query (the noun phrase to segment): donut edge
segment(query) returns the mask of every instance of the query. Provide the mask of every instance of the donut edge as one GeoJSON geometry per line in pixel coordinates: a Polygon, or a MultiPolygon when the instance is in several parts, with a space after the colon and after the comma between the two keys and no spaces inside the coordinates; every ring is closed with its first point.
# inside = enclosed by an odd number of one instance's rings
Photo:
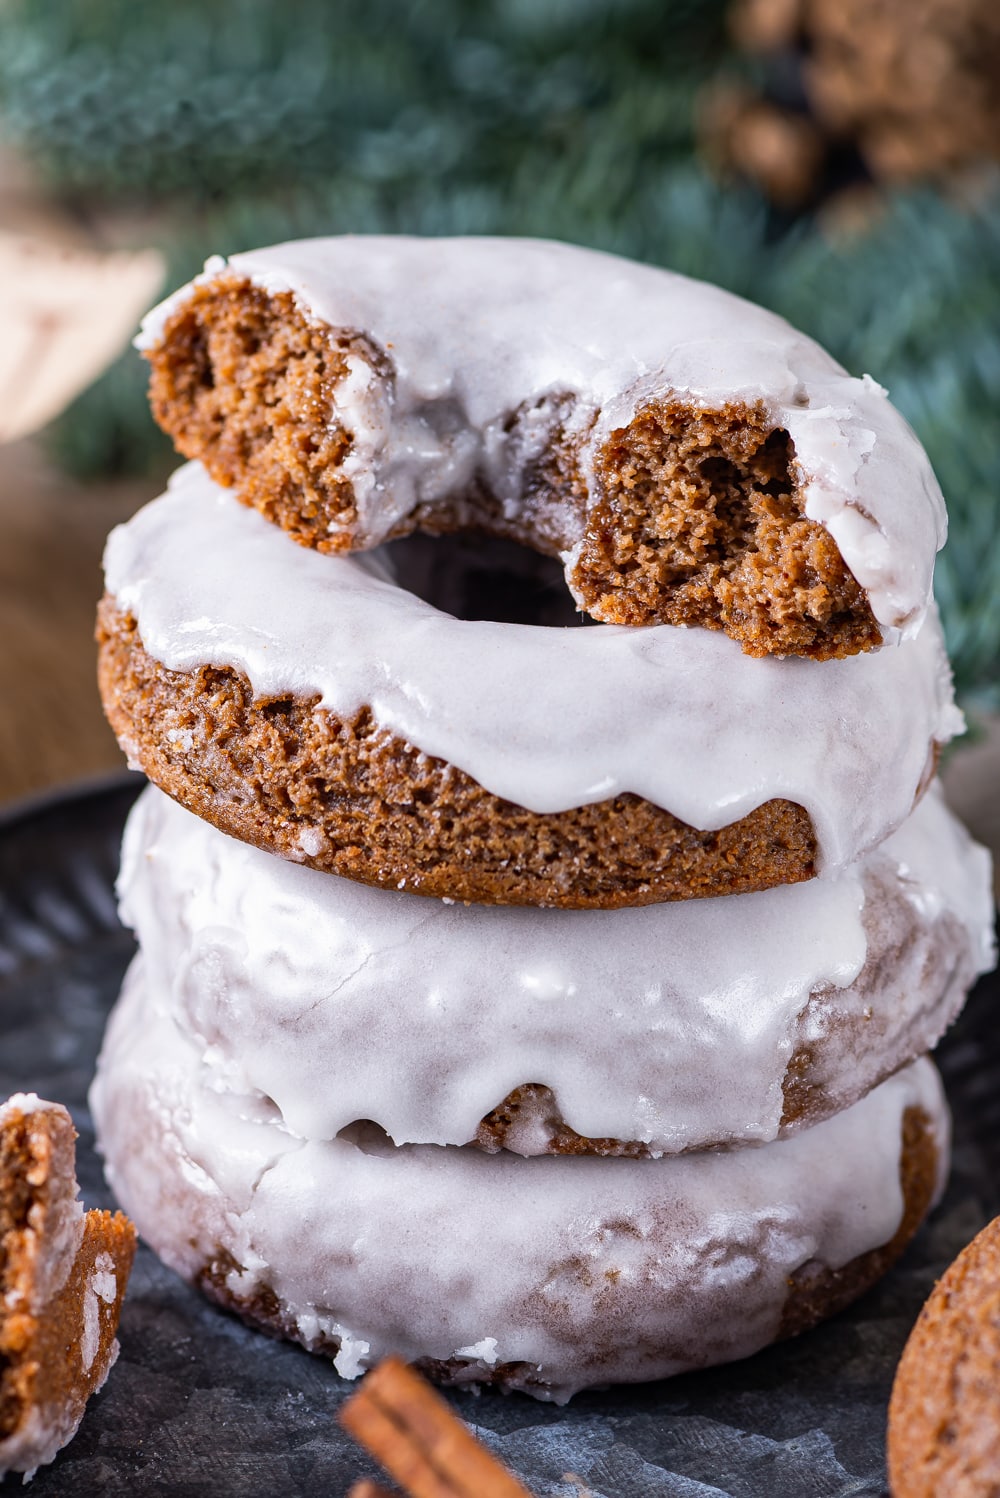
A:
{"type": "Polygon", "coordinates": [[[756,891],[809,879],[815,875],[816,841],[808,814],[797,804],[774,799],[718,832],[700,832],[632,793],[561,813],[536,814],[487,792],[467,773],[427,755],[380,727],[366,708],[350,721],[293,699],[255,700],[247,677],[232,668],[203,667],[193,672],[171,671],[145,652],[135,620],[106,595],[98,611],[99,683],[106,714],[128,759],[169,795],[221,831],[282,857],[368,884],[472,903],[603,909],[756,891]]]}
{"type": "MultiPolygon", "coordinates": [[[[944,1151],[932,1117],[920,1106],[912,1103],[903,1111],[899,1152],[900,1181],[903,1195],[903,1217],[892,1239],[836,1269],[808,1262],[788,1280],[788,1295],[776,1335],[768,1345],[796,1337],[847,1308],[886,1274],[904,1252],[939,1196],[944,1151]]],[[[269,1285],[258,1283],[251,1296],[242,1297],[226,1282],[243,1269],[226,1249],[221,1249],[192,1276],[192,1283],[215,1304],[266,1335],[298,1343],[314,1354],[334,1359],[341,1353],[341,1338],[319,1331],[310,1339],[303,1338],[293,1316],[285,1314],[278,1298],[269,1285]]],[[[500,1363],[487,1368],[481,1360],[456,1358],[442,1360],[419,1358],[414,1365],[436,1383],[446,1386],[489,1386],[508,1393],[514,1390],[563,1403],[531,1362],[500,1363]]]]}

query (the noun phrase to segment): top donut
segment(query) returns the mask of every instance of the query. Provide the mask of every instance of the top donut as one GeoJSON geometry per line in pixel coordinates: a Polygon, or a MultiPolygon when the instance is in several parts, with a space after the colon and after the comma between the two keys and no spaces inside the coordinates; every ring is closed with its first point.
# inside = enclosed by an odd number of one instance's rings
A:
{"type": "Polygon", "coordinates": [[[568,585],[580,608],[603,622],[688,624],[724,630],[748,653],[834,658],[869,650],[918,629],[930,598],[934,556],[946,536],[941,493],[919,442],[873,379],[853,379],[817,345],[778,317],[709,285],[601,253],[539,240],[347,236],[294,242],[206,263],[205,273],[148,314],[138,343],[150,361],[153,413],[179,449],[305,545],[330,552],[365,549],[417,529],[434,532],[473,527],[520,541],[563,560],[568,585]]]}

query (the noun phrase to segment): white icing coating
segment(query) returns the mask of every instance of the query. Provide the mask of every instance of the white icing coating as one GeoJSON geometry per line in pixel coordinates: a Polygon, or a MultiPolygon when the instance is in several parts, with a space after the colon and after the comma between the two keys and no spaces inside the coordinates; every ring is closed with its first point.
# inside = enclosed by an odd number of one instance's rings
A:
{"type": "Polygon", "coordinates": [[[893,648],[830,662],[747,658],[737,643],[717,632],[666,626],[555,628],[457,620],[388,582],[375,555],[326,557],[299,546],[262,516],[236,503],[195,464],[176,473],[167,492],[110,535],[105,557],[108,590],[136,618],[145,649],[165,666],[182,672],[210,664],[245,671],[257,697],[295,696],[345,716],[369,705],[378,723],[423,751],[460,767],[491,792],[537,812],[556,812],[634,791],[699,829],[719,829],[776,796],[802,804],[812,816],[823,868],[843,868],[903,822],[926,772],[930,742],[945,741],[961,728],[937,616],[931,611],[917,635],[893,648]]]}
{"type": "MultiPolygon", "coordinates": [[[[358,1119],[373,1119],[398,1143],[465,1144],[484,1116],[520,1083],[549,1085],[569,1126],[587,1137],[645,1141],[655,1153],[778,1137],[787,1060],[801,1044],[816,1045],[829,1113],[854,1101],[884,1075],[932,1046],[957,1011],[972,980],[993,963],[989,855],[971,841],[933,788],[901,831],[844,876],[748,895],[603,913],[453,906],[371,888],[281,860],[226,836],[149,787],[128,820],[119,879],[120,912],[141,943],[150,1003],[175,1017],[198,1041],[221,1086],[272,1098],[293,1133],[327,1139],[358,1119]]],[[[550,1133],[531,1139],[523,1130],[514,1147],[526,1154],[544,1152],[550,1133]]]]}
{"type": "Polygon", "coordinates": [[[104,1252],[96,1255],[92,1273],[84,1289],[83,1300],[83,1324],[79,1347],[82,1365],[85,1372],[89,1373],[99,1350],[100,1342],[101,1304],[107,1307],[114,1306],[117,1294],[117,1282],[114,1261],[110,1254],[104,1252]]]}
{"type": "MultiPolygon", "coordinates": [[[[732,402],[763,402],[774,425],[789,431],[804,489],[805,513],[828,529],[883,627],[915,631],[930,601],[933,560],[947,533],[944,504],[930,465],[916,437],[874,379],[852,379],[825,351],[782,319],[715,287],[602,253],[545,241],[348,236],[288,243],[233,256],[228,267],[271,293],[290,291],[311,320],[364,335],[388,356],[395,373],[391,391],[357,356],[337,395],[337,413],[354,437],[349,466],[364,540],[373,545],[412,507],[460,491],[481,470],[507,509],[516,513],[526,446],[546,436],[555,402],[567,394],[576,398],[574,429],[582,438],[585,470],[607,437],[651,400],[679,394],[710,410],[732,402]],[[532,415],[514,438],[504,430],[507,416],[522,407],[532,415]]],[[[189,295],[187,286],[147,315],[137,344],[148,349],[160,341],[166,319],[189,295]]],[[[225,273],[226,263],[215,256],[199,282],[225,273]]]]}
{"type": "Polygon", "coordinates": [[[497,1361],[529,1364],[522,1374],[561,1400],[590,1383],[649,1379],[750,1354],[777,1335],[791,1275],[808,1263],[838,1267],[892,1238],[901,1220],[900,1127],[907,1106],[923,1108],[940,1142],[942,1177],[947,1135],[946,1111],[934,1066],[924,1059],[893,1077],[852,1108],[792,1138],[754,1149],[636,1161],[496,1155],[424,1145],[396,1149],[382,1140],[305,1142],[251,1101],[221,1092],[178,1026],[147,1008],[138,959],[109,1028],[90,1102],[114,1191],[154,1249],[183,1276],[194,1277],[227,1250],[241,1267],[228,1275],[225,1288],[244,1299],[267,1286],[287,1309],[288,1330],[310,1347],[348,1336],[346,1366],[352,1374],[393,1350],[406,1358],[468,1356],[489,1344],[497,1361]]]}
{"type": "Polygon", "coordinates": [[[19,1115],[27,1115],[49,1111],[60,1106],[42,1099],[36,1093],[16,1093],[9,1096],[6,1101],[0,1104],[0,1129],[6,1125],[19,1115]]]}

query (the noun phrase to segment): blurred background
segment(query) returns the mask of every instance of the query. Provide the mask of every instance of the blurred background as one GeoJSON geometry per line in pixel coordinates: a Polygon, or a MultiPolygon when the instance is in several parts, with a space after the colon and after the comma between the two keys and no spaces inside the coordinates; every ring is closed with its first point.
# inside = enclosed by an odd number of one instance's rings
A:
{"type": "Polygon", "coordinates": [[[93,688],[92,614],[104,533],[156,490],[174,460],[146,410],[143,364],[126,342],[143,308],[198,270],[205,257],[297,235],[351,231],[544,235],[599,247],[703,277],[773,308],[822,341],[853,373],[871,372],[888,390],[927,446],[951,509],[951,539],[938,564],[937,588],[960,695],[975,731],[947,768],[952,798],[983,835],[1000,844],[1000,12],[996,0],[422,0],[142,0],[0,0],[0,508],[0,692],[0,800],[120,765],[93,688]]]}

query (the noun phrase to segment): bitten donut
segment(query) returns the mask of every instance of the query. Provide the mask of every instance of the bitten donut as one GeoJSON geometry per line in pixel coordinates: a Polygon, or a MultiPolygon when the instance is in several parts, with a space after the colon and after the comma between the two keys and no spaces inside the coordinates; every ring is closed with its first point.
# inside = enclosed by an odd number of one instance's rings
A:
{"type": "Polygon", "coordinates": [[[431,904],[297,867],[223,835],[154,789],[146,790],[128,820],[118,886],[122,918],[139,937],[149,1004],[180,1024],[232,1090],[273,1099],[289,1128],[305,1138],[328,1139],[361,1120],[372,1120],[398,1144],[465,1145],[535,1154],[657,1155],[720,1145],[766,1142],[842,1110],[937,1041],[975,977],[994,962],[989,859],[948,813],[935,786],[901,830],[844,875],[753,895],[616,912],[563,912],[431,904]]]}
{"type": "Polygon", "coordinates": [[[893,1498],[995,1498],[1000,1492],[1000,1220],[995,1218],[961,1253],[933,1290],[909,1339],[898,1368],[890,1403],[888,1433],[888,1467],[893,1498]]]}
{"type": "Polygon", "coordinates": [[[179,449],[307,545],[334,552],[373,545],[416,528],[439,531],[472,526],[527,543],[564,561],[567,582],[580,607],[604,622],[693,624],[725,630],[752,655],[846,656],[917,628],[930,600],[933,558],[946,533],[942,498],[921,445],[872,379],[852,379],[823,350],[776,316],[711,286],[594,251],[529,240],[347,237],[290,243],[209,262],[204,274],[148,316],[139,342],[150,360],[152,410],[179,449]]]}
{"type": "Polygon", "coordinates": [[[382,553],[332,558],[298,546],[190,465],[164,495],[111,535],[106,554],[107,597],[100,616],[100,678],[106,711],[124,749],[160,787],[223,830],[281,855],[368,883],[483,903],[610,907],[762,889],[846,866],[903,822],[931,776],[936,748],[960,727],[936,614],[894,648],[831,662],[750,660],[724,634],[666,626],[558,628],[455,619],[394,584],[382,553]]]}
{"type": "Polygon", "coordinates": [[[338,1372],[351,1378],[392,1350],[446,1380],[496,1383],[561,1401],[590,1384],[643,1381],[748,1355],[781,1335],[801,1330],[849,1302],[882,1273],[910,1237],[940,1188],[947,1152],[947,1115],[936,1070],[924,1059],[891,1078],[850,1109],[793,1137],[758,1148],[645,1160],[516,1156],[427,1145],[396,1148],[371,1127],[323,1143],[294,1135],[275,1108],[232,1092],[176,1025],[148,1007],[138,958],[110,1024],[90,1100],[110,1182],[148,1242],[169,1266],[248,1320],[333,1356],[338,1372]]]}

